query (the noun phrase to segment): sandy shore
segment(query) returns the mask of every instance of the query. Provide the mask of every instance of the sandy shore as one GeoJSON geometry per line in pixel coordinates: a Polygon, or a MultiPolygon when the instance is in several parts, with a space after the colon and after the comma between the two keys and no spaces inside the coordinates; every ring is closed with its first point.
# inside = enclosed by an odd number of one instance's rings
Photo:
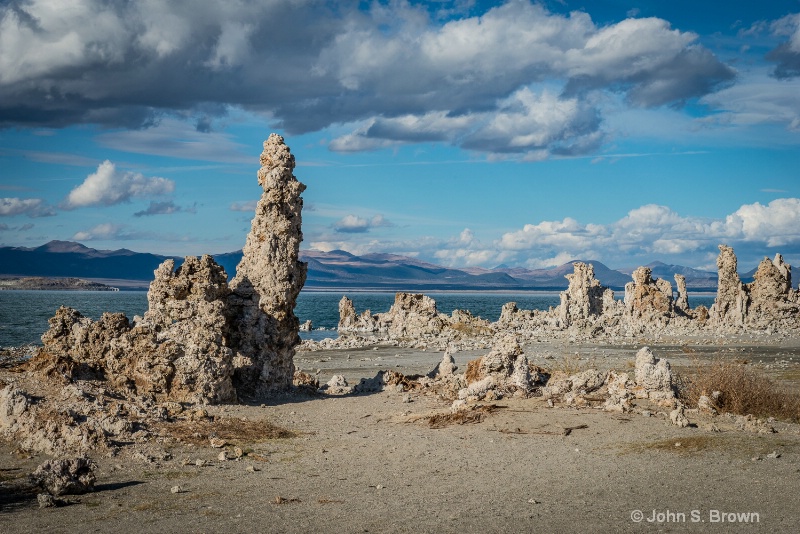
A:
{"type": "MultiPolygon", "coordinates": [[[[637,400],[640,413],[612,414],[593,408],[548,407],[542,398],[500,400],[480,423],[431,428],[426,416],[449,412],[450,402],[419,392],[390,391],[342,397],[291,396],[263,406],[215,406],[208,413],[235,420],[268,420],[296,433],[295,437],[263,440],[252,435],[230,438],[223,449],[210,447],[206,436],[196,436],[196,445],[165,436],[158,438],[166,457],[145,459],[100,458],[96,492],[70,498],[75,504],[39,510],[35,496],[0,491],[0,532],[320,532],[606,532],[742,530],[800,532],[800,513],[795,504],[800,488],[800,426],[775,423],[776,433],[756,433],[737,430],[733,417],[687,414],[693,426],[682,429],[672,425],[660,408],[637,400]],[[237,460],[219,460],[220,450],[233,451],[238,445],[245,454],[237,460]]],[[[295,364],[306,371],[319,369],[322,382],[334,374],[344,374],[351,383],[387,368],[409,374],[425,372],[441,359],[441,352],[381,347],[298,353],[295,364]]],[[[679,344],[650,345],[658,357],[667,358],[678,371],[699,358],[745,358],[777,378],[797,385],[800,365],[800,341],[788,339],[767,343],[713,344],[689,339],[679,344]]],[[[641,344],[620,346],[560,343],[530,343],[524,350],[534,364],[551,367],[563,361],[626,370],[641,344]]],[[[31,471],[46,457],[15,454],[11,443],[0,447],[0,477],[11,480],[31,471]]],[[[456,364],[461,365],[486,351],[456,352],[456,364]]]]}

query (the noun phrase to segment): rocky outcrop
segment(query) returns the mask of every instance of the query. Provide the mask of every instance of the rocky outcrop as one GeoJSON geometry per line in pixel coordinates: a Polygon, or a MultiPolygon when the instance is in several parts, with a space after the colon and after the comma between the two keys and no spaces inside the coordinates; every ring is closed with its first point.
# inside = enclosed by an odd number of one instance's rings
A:
{"type": "Polygon", "coordinates": [[[649,347],[643,347],[638,351],[635,361],[635,385],[634,392],[637,398],[649,399],[659,401],[671,401],[675,398],[674,391],[674,380],[669,363],[665,360],[656,358],[649,347]]]}
{"type": "Polygon", "coordinates": [[[674,277],[676,284],[677,294],[677,298],[675,299],[674,306],[675,311],[684,315],[689,315],[691,312],[688,299],[688,295],[686,283],[686,279],[683,275],[675,273],[674,277]]]}
{"type": "Polygon", "coordinates": [[[52,496],[73,495],[78,495],[93,491],[96,480],[95,471],[97,467],[93,461],[84,457],[56,460],[49,460],[41,464],[37,468],[30,476],[31,482],[45,490],[52,496]]]}
{"type": "Polygon", "coordinates": [[[627,314],[631,317],[638,319],[643,318],[650,321],[668,319],[673,314],[673,296],[671,284],[664,279],[652,279],[652,270],[648,267],[639,267],[632,274],[633,281],[625,285],[625,305],[627,314]]]}
{"type": "Polygon", "coordinates": [[[299,322],[294,312],[297,297],[306,280],[307,264],[299,261],[299,245],[302,240],[301,213],[303,202],[301,195],[306,188],[293,174],[295,159],[281,136],[273,133],[264,143],[258,180],[264,191],[259,201],[235,276],[230,284],[231,294],[228,299],[229,314],[231,319],[230,346],[235,351],[234,368],[234,385],[241,396],[255,398],[291,388],[294,371],[293,357],[299,340],[299,322]]]}
{"type": "Polygon", "coordinates": [[[43,350],[31,362],[31,368],[50,376],[65,376],[72,380],[101,379],[127,395],[147,396],[161,402],[217,403],[237,401],[232,382],[233,370],[233,353],[226,345],[227,324],[226,299],[229,292],[226,273],[209,255],[202,258],[187,257],[181,267],[174,269],[174,260],[167,260],[157,269],[148,294],[149,308],[141,322],[132,325],[122,313],[106,313],[96,322],[84,317],[74,309],[61,307],[50,321],[50,329],[42,336],[43,350]]]}
{"type": "Polygon", "coordinates": [[[349,331],[354,329],[357,327],[358,317],[352,300],[345,296],[343,296],[339,303],[338,307],[340,319],[338,325],[338,331],[349,331]]]}
{"type": "Polygon", "coordinates": [[[299,322],[294,313],[296,298],[305,281],[306,265],[298,260],[301,233],[302,185],[293,175],[294,159],[281,137],[273,134],[264,144],[258,180],[263,190],[236,275],[229,286],[226,272],[210,256],[186,257],[178,269],[170,258],[157,268],[148,292],[148,311],[133,323],[122,313],[106,313],[95,322],[73,309],[62,306],[49,321],[50,329],[42,335],[43,347],[24,367],[29,387],[39,381],[50,384],[49,391],[61,391],[61,397],[32,402],[36,395],[9,385],[0,390],[0,434],[16,440],[22,447],[55,455],[70,451],[84,452],[113,447],[112,442],[136,439],[136,425],[149,418],[157,422],[183,410],[183,404],[211,404],[263,397],[292,387],[294,346],[299,342],[299,322]]]}
{"type": "Polygon", "coordinates": [[[203,258],[187,257],[179,268],[174,270],[174,260],[166,260],[155,272],[155,278],[148,291],[149,308],[144,317],[144,324],[156,333],[156,342],[177,347],[175,358],[170,362],[169,399],[180,402],[207,403],[236,402],[236,394],[232,383],[233,369],[233,353],[227,345],[227,299],[230,293],[225,270],[206,254],[203,258]]]}
{"type": "Polygon", "coordinates": [[[746,285],[745,289],[749,294],[750,305],[747,311],[748,321],[762,326],[768,326],[773,322],[797,317],[800,306],[800,299],[797,291],[792,288],[791,273],[791,266],[785,263],[781,255],[777,253],[773,261],[765,257],[758,267],[752,283],[746,285]]]}
{"type": "Polygon", "coordinates": [[[792,288],[791,273],[791,266],[785,263],[781,255],[777,254],[774,259],[764,258],[757,268],[753,283],[742,284],[737,271],[737,259],[733,249],[721,244],[718,259],[719,277],[717,297],[710,311],[711,320],[718,326],[729,327],[764,329],[774,326],[785,326],[796,328],[800,315],[800,297],[797,290],[792,288]]]}
{"type": "Polygon", "coordinates": [[[569,281],[568,289],[560,294],[561,302],[558,308],[558,315],[564,327],[568,327],[572,324],[583,322],[591,317],[596,317],[602,315],[606,309],[607,305],[613,304],[614,298],[613,293],[610,289],[603,287],[595,277],[593,265],[576,262],[574,266],[574,273],[565,276],[569,281]]]}
{"type": "Polygon", "coordinates": [[[434,335],[441,333],[446,323],[437,310],[435,301],[431,298],[421,294],[397,293],[393,304],[388,312],[380,317],[380,322],[387,324],[389,334],[398,337],[416,337],[428,334],[434,335]]]}
{"type": "Polygon", "coordinates": [[[513,394],[527,396],[533,389],[535,385],[535,379],[531,374],[529,363],[518,342],[514,336],[504,336],[495,343],[493,349],[487,354],[478,359],[468,363],[465,375],[467,387],[458,392],[459,399],[472,399],[477,400],[489,398],[494,399],[513,394]]]}
{"type": "MultiPolygon", "coordinates": [[[[425,336],[435,336],[441,334],[449,325],[451,321],[447,316],[438,312],[435,301],[430,297],[420,294],[398,292],[395,297],[395,301],[388,312],[372,315],[370,310],[365,310],[361,315],[357,314],[352,301],[345,296],[339,303],[340,320],[339,325],[339,333],[350,332],[382,333],[394,338],[417,338],[425,336]]],[[[455,322],[467,322],[471,324],[477,324],[469,312],[461,312],[457,310],[453,313],[456,317],[455,322]]]]}
{"type": "Polygon", "coordinates": [[[236,275],[229,287],[226,272],[209,256],[187,257],[177,270],[173,260],[167,260],[156,271],[148,293],[149,308],[142,321],[132,326],[123,314],[106,314],[97,322],[89,321],[74,310],[60,309],[51,321],[51,328],[43,337],[45,366],[67,367],[74,376],[89,374],[106,378],[117,387],[123,387],[135,394],[149,394],[160,400],[199,403],[234,402],[238,397],[257,398],[290,388],[294,372],[294,347],[299,341],[299,322],[293,312],[297,296],[305,281],[306,265],[298,261],[301,227],[302,192],[306,188],[293,175],[294,159],[281,137],[273,134],[264,144],[258,180],[264,191],[257,208],[236,275]]]}
{"type": "Polygon", "coordinates": [[[710,311],[711,318],[716,323],[722,325],[732,325],[739,326],[745,323],[749,297],[740,279],[737,269],[737,258],[732,248],[725,245],[719,245],[720,254],[717,259],[718,277],[717,297],[710,311]]]}
{"type": "Polygon", "coordinates": [[[791,268],[779,254],[774,260],[764,259],[752,284],[742,284],[736,271],[736,258],[732,249],[721,244],[718,262],[720,282],[716,303],[710,310],[704,306],[690,308],[685,276],[675,275],[676,293],[668,280],[653,278],[651,268],[641,267],[632,272],[632,281],[626,285],[624,301],[615,299],[614,292],[595,279],[592,265],[575,262],[568,289],[560,294],[560,305],[548,310],[523,310],[511,301],[504,305],[496,322],[490,323],[463,310],[454,310],[452,317],[437,312],[435,302],[427,296],[399,293],[390,312],[374,314],[368,310],[359,315],[346,297],[340,302],[340,335],[339,339],[305,343],[307,350],[350,348],[380,341],[388,341],[410,347],[437,347],[443,350],[454,342],[459,350],[489,348],[495,335],[510,332],[522,340],[562,338],[568,340],[647,336],[698,335],[704,333],[727,333],[733,330],[800,330],[800,291],[791,287],[791,268]]]}
{"type": "Polygon", "coordinates": [[[429,372],[427,376],[433,379],[447,377],[453,375],[458,368],[455,364],[452,350],[448,349],[444,354],[441,362],[437,363],[435,367],[429,372]]]}

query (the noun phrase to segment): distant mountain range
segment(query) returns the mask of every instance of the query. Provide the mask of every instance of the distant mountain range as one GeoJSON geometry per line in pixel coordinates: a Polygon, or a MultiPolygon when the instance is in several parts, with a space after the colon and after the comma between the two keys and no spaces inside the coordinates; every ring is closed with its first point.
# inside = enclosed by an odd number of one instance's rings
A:
{"type": "MultiPolygon", "coordinates": [[[[580,261],[593,264],[597,279],[605,286],[620,290],[630,281],[633,268],[613,270],[596,260],[575,260],[554,268],[533,270],[502,265],[492,269],[477,268],[453,269],[394,254],[370,254],[358,256],[339,250],[329,252],[301,251],[301,260],[308,262],[308,275],[306,287],[310,289],[370,289],[420,291],[443,290],[561,290],[567,287],[566,275],[573,272],[573,263],[580,261]]],[[[0,247],[0,276],[78,277],[91,279],[127,289],[146,289],[153,277],[153,272],[168,256],[134,252],[126,249],[110,251],[93,249],[78,243],[66,241],[52,241],[37,248],[13,247],[0,247]]],[[[654,277],[664,278],[672,282],[675,272],[686,276],[688,287],[695,290],[715,290],[717,282],[717,273],[696,270],[683,266],[654,262],[646,266],[652,269],[654,277]]],[[[215,255],[216,260],[232,277],[242,255],[241,251],[215,255]]],[[[178,265],[184,258],[173,257],[178,265]]]]}

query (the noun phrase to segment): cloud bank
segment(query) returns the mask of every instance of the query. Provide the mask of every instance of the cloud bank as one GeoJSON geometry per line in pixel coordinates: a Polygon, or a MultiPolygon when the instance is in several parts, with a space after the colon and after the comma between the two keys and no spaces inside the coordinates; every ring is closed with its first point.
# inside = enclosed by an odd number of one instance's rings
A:
{"type": "Polygon", "coordinates": [[[764,255],[771,256],[779,252],[800,262],[800,198],[781,198],[766,204],[757,203],[743,205],[722,220],[682,215],[664,205],[648,204],[629,211],[625,217],[608,224],[592,224],[568,217],[561,220],[532,223],[489,240],[479,240],[468,227],[455,237],[446,240],[429,238],[413,242],[370,239],[332,242],[324,241],[312,242],[311,246],[321,250],[342,249],[354,253],[414,251],[414,256],[454,267],[477,266],[490,268],[502,263],[538,268],[556,266],[575,259],[590,259],[602,261],[614,267],[626,267],[640,260],[646,263],[658,259],[695,267],[712,268],[719,243],[733,245],[743,262],[757,263],[764,255]]]}
{"type": "Polygon", "coordinates": [[[631,18],[602,27],[583,12],[558,15],[526,0],[514,0],[480,13],[457,12],[443,20],[422,5],[394,2],[362,8],[360,2],[211,0],[195,2],[72,0],[70,9],[55,9],[48,0],[15,1],[0,8],[0,126],[61,126],[84,123],[145,129],[170,116],[192,121],[199,133],[212,131],[215,119],[227,114],[231,106],[264,114],[291,135],[343,125],[351,130],[330,142],[333,150],[367,150],[398,143],[437,141],[491,154],[520,154],[529,159],[592,152],[604,141],[602,93],[620,94],[633,107],[676,106],[705,95],[734,78],[735,72],[697,42],[697,34],[672,28],[667,21],[656,18],[631,18]]]}

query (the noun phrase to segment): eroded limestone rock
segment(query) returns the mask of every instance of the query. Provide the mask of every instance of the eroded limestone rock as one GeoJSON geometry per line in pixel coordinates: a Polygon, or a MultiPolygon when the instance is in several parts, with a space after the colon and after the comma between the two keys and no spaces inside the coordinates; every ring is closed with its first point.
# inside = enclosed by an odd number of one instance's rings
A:
{"type": "Polygon", "coordinates": [[[652,320],[657,320],[661,318],[669,318],[673,311],[673,300],[672,287],[668,281],[661,279],[652,279],[652,270],[648,267],[639,267],[632,274],[633,281],[625,286],[625,299],[626,311],[631,317],[652,320]]]}
{"type": "Polygon", "coordinates": [[[187,257],[177,271],[171,259],[164,262],[156,271],[148,293],[149,308],[140,324],[132,325],[122,313],[106,313],[95,323],[71,308],[61,307],[50,321],[50,329],[42,336],[43,350],[31,363],[31,368],[52,377],[66,377],[72,380],[103,379],[116,389],[134,395],[149,395],[161,401],[204,403],[232,402],[237,399],[231,380],[233,371],[231,350],[227,347],[225,337],[227,333],[226,298],[229,292],[226,273],[209,255],[202,258],[187,257]]]}
{"type": "Polygon", "coordinates": [[[613,303],[613,293],[610,289],[603,287],[595,277],[593,265],[576,262],[574,266],[574,272],[565,276],[569,281],[568,289],[560,294],[561,302],[558,310],[559,318],[565,327],[577,322],[584,321],[591,317],[596,317],[603,314],[607,303],[613,303]]]}
{"type": "Polygon", "coordinates": [[[675,409],[671,411],[669,415],[671,423],[676,426],[683,428],[689,426],[689,421],[685,415],[685,409],[683,405],[679,403],[675,409]]]}
{"type": "Polygon", "coordinates": [[[489,353],[468,363],[465,376],[468,386],[458,393],[459,398],[484,398],[489,390],[493,390],[496,398],[506,395],[517,393],[527,396],[535,386],[530,370],[529,362],[518,342],[514,336],[504,336],[497,340],[489,353]]]}
{"type": "Polygon", "coordinates": [[[637,352],[635,363],[635,372],[636,394],[637,398],[646,398],[659,401],[668,401],[674,399],[673,378],[669,363],[665,360],[656,358],[649,347],[643,347],[637,352]]]}
{"type": "Polygon", "coordinates": [[[719,245],[720,254],[717,259],[718,273],[718,280],[717,295],[715,302],[710,311],[711,316],[718,324],[739,326],[745,323],[749,297],[742,283],[737,270],[737,258],[732,248],[725,245],[719,245]]]}
{"type": "Polygon", "coordinates": [[[732,248],[720,244],[720,254],[717,260],[719,275],[717,297],[710,311],[711,317],[717,325],[731,327],[765,329],[773,325],[797,328],[800,317],[800,297],[791,284],[791,266],[785,263],[781,255],[777,254],[774,259],[764,258],[758,267],[752,283],[742,284],[737,271],[737,259],[732,248]]]}
{"type": "Polygon", "coordinates": [[[338,330],[342,332],[353,330],[357,327],[358,317],[353,302],[347,296],[343,296],[338,305],[340,319],[338,325],[338,330]]]}
{"type": "Polygon", "coordinates": [[[441,363],[440,361],[428,375],[430,378],[440,378],[453,375],[458,368],[455,364],[452,350],[448,349],[444,354],[441,363]]]}
{"type": "Polygon", "coordinates": [[[148,311],[132,323],[122,313],[107,313],[95,322],[64,306],[49,320],[50,328],[42,337],[44,347],[23,366],[25,383],[38,391],[61,393],[32,403],[38,396],[0,382],[0,434],[17,442],[20,447],[53,455],[116,448],[114,443],[147,441],[149,422],[159,423],[184,410],[181,403],[196,404],[234,402],[241,397],[252,399],[288,389],[292,385],[294,347],[299,341],[299,323],[293,312],[296,298],[306,278],[306,265],[298,261],[303,186],[292,174],[294,159],[280,136],[272,135],[264,144],[258,179],[263,190],[236,276],[229,287],[225,271],[209,256],[185,258],[180,268],[170,259],[158,267],[148,293],[148,311]]]}
{"type": "Polygon", "coordinates": [[[280,135],[272,134],[264,143],[258,180],[263,189],[236,274],[230,284],[231,294],[227,300],[231,319],[230,346],[236,354],[234,361],[234,384],[240,396],[255,398],[290,389],[294,372],[293,356],[299,340],[299,322],[294,312],[297,297],[305,282],[308,264],[299,261],[299,246],[303,236],[301,229],[303,201],[301,195],[306,187],[292,175],[296,160],[280,135]]]}
{"type": "Polygon", "coordinates": [[[95,471],[97,467],[93,461],[84,457],[47,461],[40,465],[30,476],[31,481],[44,489],[52,496],[73,495],[83,494],[92,491],[96,480],[95,471]]]}
{"type": "Polygon", "coordinates": [[[396,293],[395,301],[388,312],[379,319],[388,325],[388,330],[391,335],[402,337],[416,337],[427,334],[438,334],[442,331],[446,323],[442,316],[438,312],[435,301],[430,297],[420,294],[396,293]]]}
{"type": "Polygon", "coordinates": [[[685,276],[677,273],[674,275],[675,283],[676,281],[677,297],[674,303],[674,309],[687,316],[691,311],[688,299],[688,295],[685,276]]]}
{"type": "Polygon", "coordinates": [[[230,293],[224,269],[215,262],[211,256],[206,255],[201,258],[187,257],[179,268],[174,270],[174,260],[166,260],[155,272],[155,278],[148,291],[149,308],[144,317],[144,322],[155,331],[157,341],[175,344],[178,350],[175,358],[170,362],[172,369],[168,390],[170,400],[181,402],[208,403],[235,402],[237,397],[232,384],[233,368],[233,352],[226,346],[228,330],[226,300],[230,293]]]}

